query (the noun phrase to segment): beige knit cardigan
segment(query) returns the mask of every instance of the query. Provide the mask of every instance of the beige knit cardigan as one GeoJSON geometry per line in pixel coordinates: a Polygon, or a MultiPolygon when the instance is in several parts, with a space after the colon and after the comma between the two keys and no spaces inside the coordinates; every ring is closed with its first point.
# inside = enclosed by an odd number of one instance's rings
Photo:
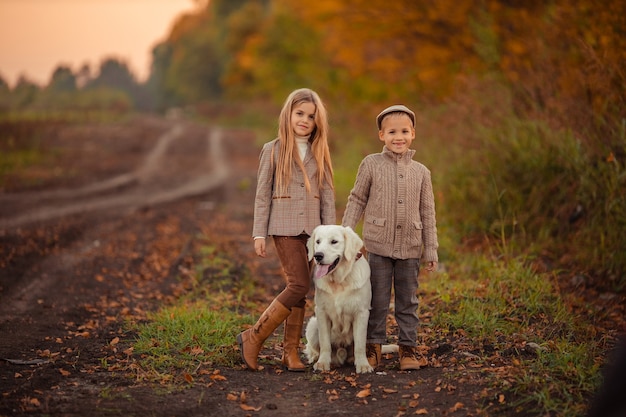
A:
{"type": "Polygon", "coordinates": [[[382,256],[399,259],[418,258],[423,262],[438,261],[437,251],[438,247],[434,197],[430,171],[422,164],[413,160],[415,150],[409,150],[401,155],[396,154],[384,147],[382,153],[367,155],[360,164],[354,186],[350,193],[342,221],[342,225],[354,228],[363,216],[363,239],[367,251],[382,256]]]}

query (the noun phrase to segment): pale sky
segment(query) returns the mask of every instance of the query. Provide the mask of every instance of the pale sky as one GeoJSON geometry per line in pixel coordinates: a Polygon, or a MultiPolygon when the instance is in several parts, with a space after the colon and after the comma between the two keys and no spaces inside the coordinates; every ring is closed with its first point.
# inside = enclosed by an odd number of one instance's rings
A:
{"type": "Polygon", "coordinates": [[[30,80],[42,85],[47,84],[55,68],[60,64],[68,66],[75,72],[85,63],[91,64],[91,73],[95,75],[103,58],[112,56],[126,62],[133,73],[142,81],[147,77],[151,60],[151,49],[157,43],[165,39],[178,15],[191,11],[196,7],[193,0],[0,0],[0,74],[12,87],[20,75],[24,75],[30,80]]]}

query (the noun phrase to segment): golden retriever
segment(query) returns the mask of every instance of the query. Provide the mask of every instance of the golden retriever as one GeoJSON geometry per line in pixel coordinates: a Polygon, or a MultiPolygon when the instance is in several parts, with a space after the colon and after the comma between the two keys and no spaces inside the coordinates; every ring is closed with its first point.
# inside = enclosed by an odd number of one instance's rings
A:
{"type": "Polygon", "coordinates": [[[322,225],[315,228],[307,243],[309,260],[316,260],[313,275],[315,286],[315,316],[308,321],[305,334],[307,341],[305,353],[310,364],[314,363],[314,369],[318,371],[329,371],[332,365],[342,365],[353,360],[357,373],[366,373],[374,371],[367,361],[365,353],[368,321],[371,304],[370,268],[365,258],[361,256],[362,240],[351,228],[338,225],[322,225]]]}

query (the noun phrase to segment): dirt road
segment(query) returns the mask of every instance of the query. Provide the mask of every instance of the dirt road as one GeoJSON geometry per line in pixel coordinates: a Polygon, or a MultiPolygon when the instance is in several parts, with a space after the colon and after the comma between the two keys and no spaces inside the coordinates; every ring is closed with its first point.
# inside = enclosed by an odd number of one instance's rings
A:
{"type": "MultiPolygon", "coordinates": [[[[409,414],[476,416],[479,409],[492,401],[492,393],[484,390],[476,375],[459,366],[450,345],[433,346],[430,353],[438,365],[415,372],[399,372],[396,358],[388,357],[379,373],[358,376],[346,367],[329,374],[284,372],[277,366],[266,366],[262,372],[250,372],[241,367],[218,369],[224,380],[199,382],[177,391],[138,382],[102,362],[115,353],[124,358],[110,342],[117,337],[127,341],[124,317],[141,315],[175,299],[184,289],[178,277],[178,267],[189,264],[199,233],[241,257],[271,297],[282,284],[275,255],[263,261],[254,257],[250,237],[254,184],[259,147],[250,131],[213,128],[184,121],[141,117],[115,125],[57,126],[42,133],[42,145],[59,158],[52,169],[31,173],[30,184],[16,178],[11,189],[0,194],[0,415],[103,416],[115,415],[194,416],[231,416],[352,415],[391,416],[409,414]],[[250,409],[246,411],[231,397],[245,392],[250,409]]],[[[263,354],[270,358],[281,353],[270,344],[263,354]]]]}

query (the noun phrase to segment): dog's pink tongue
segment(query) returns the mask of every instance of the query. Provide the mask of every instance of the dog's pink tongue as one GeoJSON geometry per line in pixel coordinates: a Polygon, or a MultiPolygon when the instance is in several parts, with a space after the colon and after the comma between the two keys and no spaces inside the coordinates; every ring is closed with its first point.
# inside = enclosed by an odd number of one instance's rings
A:
{"type": "Polygon", "coordinates": [[[328,273],[330,266],[331,265],[326,265],[318,264],[316,265],[315,274],[315,278],[320,278],[328,274],[328,273]]]}

